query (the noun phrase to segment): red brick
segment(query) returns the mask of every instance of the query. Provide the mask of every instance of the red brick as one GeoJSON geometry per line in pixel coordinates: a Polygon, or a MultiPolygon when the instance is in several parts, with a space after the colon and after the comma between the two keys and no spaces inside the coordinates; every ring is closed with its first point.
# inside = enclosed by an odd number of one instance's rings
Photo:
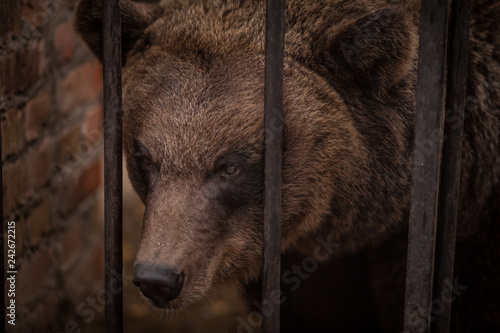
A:
{"type": "Polygon", "coordinates": [[[50,97],[47,91],[43,90],[36,96],[28,102],[25,108],[26,126],[26,139],[28,142],[37,139],[41,133],[43,129],[47,124],[49,120],[51,110],[50,97]]]}
{"type": "Polygon", "coordinates": [[[103,113],[103,109],[102,104],[98,104],[93,107],[87,112],[83,129],[83,135],[89,142],[93,144],[100,143],[103,139],[103,130],[102,125],[103,113]]]}
{"type": "Polygon", "coordinates": [[[75,33],[72,22],[63,22],[56,28],[54,36],[54,46],[56,51],[58,55],[59,60],[63,62],[67,62],[72,59],[75,51],[75,46],[78,39],[75,33]]]}
{"type": "Polygon", "coordinates": [[[100,165],[100,161],[97,161],[82,173],[79,179],[78,183],[78,187],[84,191],[89,193],[95,191],[99,187],[100,183],[101,174],[100,165]]]}
{"type": "Polygon", "coordinates": [[[96,100],[100,96],[102,89],[102,72],[100,64],[95,59],[94,61],[85,63],[76,68],[68,74],[61,84],[58,90],[59,94],[59,104],[62,113],[67,114],[82,104],[96,100]]]}
{"type": "Polygon", "coordinates": [[[60,261],[60,266],[63,271],[67,271],[71,267],[79,260],[82,254],[82,230],[79,224],[78,224],[67,230],[66,230],[62,238],[62,249],[60,261]]]}
{"type": "Polygon", "coordinates": [[[30,72],[25,72],[36,77],[42,77],[47,71],[47,59],[45,55],[45,41],[41,41],[34,45],[36,46],[31,51],[29,60],[32,61],[37,60],[38,64],[37,65],[33,65],[33,67],[30,72]]]}
{"type": "Polygon", "coordinates": [[[21,158],[15,162],[5,167],[2,173],[3,181],[3,203],[4,213],[7,217],[16,207],[25,203],[25,199],[24,194],[26,186],[25,181],[25,165],[23,160],[21,158]]]}
{"type": "Polygon", "coordinates": [[[89,248],[81,252],[81,256],[78,258],[78,262],[67,271],[63,275],[66,294],[69,296],[74,304],[79,304],[84,301],[89,297],[95,297],[97,291],[103,289],[103,281],[104,274],[95,277],[90,271],[92,263],[93,257],[91,252],[93,252],[93,244],[91,244],[89,248]]]}
{"type": "Polygon", "coordinates": [[[46,197],[43,201],[33,208],[27,217],[25,221],[27,237],[28,241],[31,246],[35,246],[39,244],[43,236],[49,233],[52,229],[52,225],[50,209],[50,199],[46,197]]]}
{"type": "Polygon", "coordinates": [[[86,198],[100,186],[100,165],[99,161],[97,161],[84,170],[77,178],[72,181],[67,181],[64,185],[60,195],[60,200],[59,211],[65,216],[77,207],[78,204],[86,198]]]}
{"type": "Polygon", "coordinates": [[[19,36],[21,41],[27,42],[36,38],[39,33],[39,28],[37,25],[41,25],[40,28],[46,27],[47,23],[45,20],[45,16],[38,16],[34,17],[33,11],[29,9],[25,9],[28,7],[23,7],[21,21],[20,26],[21,24],[20,32],[19,36]],[[43,20],[40,24],[40,19],[43,20]]]}
{"type": "Polygon", "coordinates": [[[65,0],[22,0],[22,13],[23,19],[29,21],[29,23],[33,25],[33,29],[43,29],[50,23],[52,18],[56,15],[61,7],[59,3],[68,2],[65,0]]]}
{"type": "Polygon", "coordinates": [[[95,244],[92,250],[91,251],[91,265],[93,276],[94,279],[98,279],[103,276],[104,276],[104,268],[105,264],[104,259],[104,243],[100,238],[95,244]]]}
{"type": "Polygon", "coordinates": [[[75,164],[78,162],[81,163],[81,161],[78,161],[79,157],[78,158],[77,148],[78,144],[81,139],[80,132],[80,128],[77,126],[73,126],[65,131],[59,138],[57,145],[55,158],[56,162],[57,162],[69,168],[75,168],[79,165],[75,164]]]}
{"type": "Polygon", "coordinates": [[[32,19],[32,14],[36,12],[38,10],[36,0],[21,0],[22,12],[23,17],[30,19],[32,19]]]}
{"type": "Polygon", "coordinates": [[[26,159],[27,181],[26,187],[28,192],[27,195],[31,195],[38,191],[43,187],[48,184],[50,176],[50,144],[48,138],[37,147],[30,149],[27,153],[26,159]]]}
{"type": "Polygon", "coordinates": [[[39,295],[44,293],[46,285],[51,282],[54,283],[54,274],[55,268],[54,261],[52,257],[52,250],[45,248],[36,252],[28,261],[21,264],[18,270],[17,279],[17,288],[19,292],[16,295],[16,303],[20,306],[25,305],[38,297],[39,295]]]}
{"type": "Polygon", "coordinates": [[[82,142],[85,143],[86,139],[82,138],[80,134],[80,126],[74,126],[69,128],[58,138],[56,140],[54,155],[51,165],[52,179],[53,184],[61,183],[64,179],[69,179],[74,176],[75,172],[77,172],[82,163],[86,161],[87,156],[80,153],[81,149],[80,146],[82,142]]]}
{"type": "Polygon", "coordinates": [[[45,45],[43,41],[32,41],[22,47],[16,51],[5,56],[0,62],[0,77],[2,77],[2,81],[0,83],[0,92],[5,95],[10,95],[24,91],[37,82],[45,71],[46,63],[44,52],[45,52],[45,45]]]}
{"type": "MultiPolygon", "coordinates": [[[[100,238],[104,239],[104,187],[100,186],[96,192],[97,198],[89,210],[90,214],[89,220],[92,221],[90,225],[91,229],[90,233],[100,238]]],[[[101,172],[100,177],[100,183],[102,186],[103,180],[104,174],[105,173],[101,172]]],[[[102,165],[103,157],[100,157],[101,166],[102,165]]]]}
{"type": "Polygon", "coordinates": [[[23,147],[25,142],[24,137],[24,113],[17,109],[10,109],[6,114],[2,115],[2,136],[1,140],[2,148],[2,161],[8,156],[16,153],[20,151],[23,147]]]}

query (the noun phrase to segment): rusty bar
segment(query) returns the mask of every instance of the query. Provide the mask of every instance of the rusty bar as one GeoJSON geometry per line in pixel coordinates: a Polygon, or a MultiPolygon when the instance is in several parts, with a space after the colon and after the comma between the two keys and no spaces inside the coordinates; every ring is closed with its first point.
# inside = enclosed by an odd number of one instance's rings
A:
{"type": "Polygon", "coordinates": [[[104,111],[105,135],[104,142],[105,186],[105,289],[109,298],[107,300],[105,310],[106,332],[121,333],[123,329],[122,245],[122,130],[121,91],[121,22],[119,4],[119,0],[108,0],[103,2],[103,67],[104,89],[104,111]]]}
{"type": "Polygon", "coordinates": [[[441,152],[443,134],[445,82],[448,16],[449,0],[422,0],[421,9],[417,92],[416,101],[414,159],[413,163],[411,203],[408,245],[404,315],[404,326],[405,332],[430,332],[431,315],[436,228],[439,191],[441,152]]]}
{"type": "MultiPolygon", "coordinates": [[[[453,282],[454,259],[460,188],[460,176],[463,133],[464,103],[466,91],[468,56],[469,24],[469,14],[470,0],[453,0],[450,9],[448,48],[448,66],[446,94],[446,112],[442,158],[440,191],[439,195],[438,218],[436,241],[435,274],[433,299],[441,299],[443,291],[448,289],[445,284],[453,282]]],[[[445,333],[449,332],[452,302],[443,302],[439,313],[435,317],[432,328],[432,332],[445,333]]],[[[453,295],[446,295],[450,300],[453,295]]],[[[447,290],[451,294],[452,290],[447,290]]]]}
{"type": "Polygon", "coordinates": [[[284,37],[285,5],[284,0],[266,0],[266,43],[265,66],[265,98],[264,102],[265,122],[265,168],[264,201],[263,255],[263,272],[262,276],[263,282],[262,288],[263,304],[269,306],[269,311],[263,316],[262,333],[278,333],[280,329],[280,254],[281,232],[281,182],[282,160],[282,131],[283,127],[282,120],[284,37]]]}

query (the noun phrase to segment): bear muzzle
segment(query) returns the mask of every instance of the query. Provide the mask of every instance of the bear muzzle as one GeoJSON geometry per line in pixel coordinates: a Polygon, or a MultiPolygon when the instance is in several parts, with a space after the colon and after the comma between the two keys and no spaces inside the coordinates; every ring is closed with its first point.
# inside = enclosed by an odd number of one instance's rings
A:
{"type": "Polygon", "coordinates": [[[152,265],[144,263],[139,263],[135,265],[134,270],[133,282],[141,291],[144,296],[150,299],[155,306],[161,308],[169,308],[169,302],[178,297],[182,289],[184,281],[184,273],[176,274],[174,269],[172,267],[159,265],[152,265]]]}

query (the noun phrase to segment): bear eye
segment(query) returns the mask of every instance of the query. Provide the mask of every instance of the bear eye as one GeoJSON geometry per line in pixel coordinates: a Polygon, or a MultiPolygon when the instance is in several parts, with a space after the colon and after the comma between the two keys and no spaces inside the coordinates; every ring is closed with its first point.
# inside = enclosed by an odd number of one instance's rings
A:
{"type": "Polygon", "coordinates": [[[141,160],[142,164],[149,168],[154,168],[155,166],[153,162],[150,158],[146,157],[141,157],[141,160]]]}
{"type": "Polygon", "coordinates": [[[235,175],[239,173],[239,165],[233,163],[229,164],[229,163],[225,165],[225,172],[227,175],[231,175],[231,176],[235,175]]]}

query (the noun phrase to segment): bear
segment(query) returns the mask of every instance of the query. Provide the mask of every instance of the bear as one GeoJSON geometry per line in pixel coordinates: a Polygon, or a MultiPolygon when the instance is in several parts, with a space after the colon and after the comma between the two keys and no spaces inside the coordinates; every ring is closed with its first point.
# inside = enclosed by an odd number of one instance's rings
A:
{"type": "MultiPolygon", "coordinates": [[[[402,332],[406,248],[414,148],[424,150],[413,142],[418,53],[419,2],[382,0],[287,0],[285,28],[281,248],[283,255],[282,332],[402,332]],[[307,259],[316,258],[316,265],[305,272],[307,259]]],[[[159,3],[139,3],[121,0],[123,73],[124,148],[129,178],[146,207],[134,273],[134,282],[152,305],[172,311],[185,308],[202,301],[221,285],[248,286],[249,298],[259,307],[251,292],[259,278],[262,258],[263,176],[265,136],[273,131],[264,127],[265,1],[252,0],[165,0],[159,3]]],[[[500,248],[500,88],[500,7],[492,0],[472,0],[465,117],[460,188],[460,200],[454,280],[449,282],[453,298],[452,332],[500,332],[500,248]]],[[[101,17],[103,0],[80,0],[74,25],[95,55],[102,59],[101,17]]],[[[249,331],[248,322],[238,330],[249,331]]],[[[455,121],[447,115],[445,122],[455,121]]]]}

